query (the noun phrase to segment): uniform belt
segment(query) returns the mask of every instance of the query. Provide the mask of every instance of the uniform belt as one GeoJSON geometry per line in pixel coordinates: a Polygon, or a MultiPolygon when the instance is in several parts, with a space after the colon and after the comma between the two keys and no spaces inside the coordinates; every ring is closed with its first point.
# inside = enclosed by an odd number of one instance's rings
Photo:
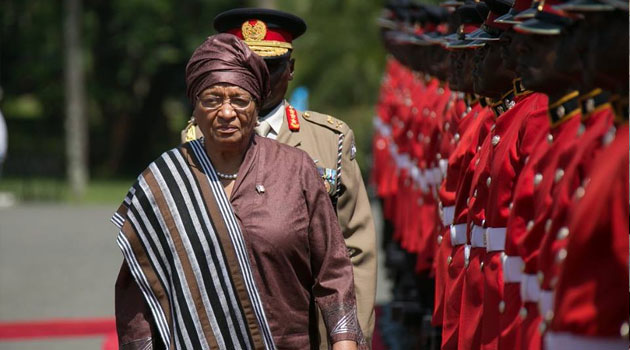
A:
{"type": "Polygon", "coordinates": [[[502,257],[503,275],[503,279],[505,283],[520,283],[522,279],[524,263],[521,257],[517,256],[509,256],[504,254],[502,257]]]}
{"type": "Polygon", "coordinates": [[[485,241],[484,242],[485,229],[480,226],[474,225],[472,226],[471,235],[471,246],[475,248],[486,248],[485,241]]]}
{"type": "Polygon", "coordinates": [[[521,299],[525,302],[538,302],[540,297],[540,288],[537,275],[533,274],[522,274],[520,289],[521,293],[521,299]]]}
{"type": "Polygon", "coordinates": [[[582,336],[576,334],[561,332],[563,333],[549,332],[545,336],[544,343],[546,349],[569,350],[588,350],[592,349],[603,350],[624,349],[628,349],[629,343],[627,339],[616,337],[604,337],[582,336]]]}
{"type": "Polygon", "coordinates": [[[487,252],[498,251],[502,251],[505,249],[506,231],[506,227],[501,227],[497,228],[487,228],[485,232],[485,244],[487,252]]]}
{"type": "Polygon", "coordinates": [[[467,242],[466,229],[467,224],[458,224],[454,225],[451,225],[450,229],[451,241],[452,246],[455,246],[464,244],[467,242]]]}
{"type": "Polygon", "coordinates": [[[446,206],[448,207],[443,207],[442,212],[442,222],[445,227],[448,226],[452,225],[454,218],[455,206],[446,206]]]}
{"type": "Polygon", "coordinates": [[[439,167],[435,167],[427,170],[427,174],[429,178],[429,183],[432,185],[438,185],[441,183],[442,175],[441,171],[439,167]]]}
{"type": "Polygon", "coordinates": [[[544,319],[548,312],[553,310],[553,292],[548,290],[542,290],[541,289],[540,294],[538,302],[538,306],[540,314],[544,319]]]}

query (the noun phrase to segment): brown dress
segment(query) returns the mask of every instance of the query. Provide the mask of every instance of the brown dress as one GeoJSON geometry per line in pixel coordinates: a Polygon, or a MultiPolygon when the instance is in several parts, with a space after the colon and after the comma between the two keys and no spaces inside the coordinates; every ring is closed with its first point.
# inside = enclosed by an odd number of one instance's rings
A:
{"type": "MultiPolygon", "coordinates": [[[[350,339],[364,344],[356,316],[352,267],[340,229],[327,192],[310,157],[303,151],[255,135],[247,151],[231,196],[230,201],[243,232],[256,282],[275,344],[278,349],[316,349],[319,345],[315,304],[321,309],[331,342],[350,339]]],[[[144,349],[141,344],[153,342],[156,349],[160,336],[153,330],[152,317],[134,280],[130,275],[127,265],[123,264],[116,285],[116,314],[119,339],[122,349],[144,349]]]]}

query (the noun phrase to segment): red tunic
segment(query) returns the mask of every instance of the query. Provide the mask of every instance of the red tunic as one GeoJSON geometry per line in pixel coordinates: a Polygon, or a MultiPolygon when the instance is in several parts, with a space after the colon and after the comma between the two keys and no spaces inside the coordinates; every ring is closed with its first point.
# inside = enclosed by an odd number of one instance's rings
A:
{"type": "Polygon", "coordinates": [[[559,157],[575,138],[580,124],[579,111],[576,92],[561,100],[566,111],[560,119],[556,112],[560,104],[556,103],[552,104],[547,112],[552,123],[552,127],[548,136],[543,138],[529,160],[527,165],[521,173],[515,192],[515,199],[512,212],[508,224],[508,229],[523,261],[524,267],[520,285],[522,301],[527,312],[522,322],[521,348],[538,349],[541,345],[540,335],[538,328],[540,317],[535,306],[540,296],[539,282],[536,276],[538,252],[545,230],[545,215],[552,204],[551,193],[554,182],[555,165],[559,157]],[[510,220],[516,216],[520,217],[516,220],[510,220]]]}
{"type": "Polygon", "coordinates": [[[565,345],[588,344],[593,348],[600,349],[607,342],[609,347],[628,348],[628,311],[629,307],[628,288],[628,237],[629,213],[628,182],[628,122],[618,128],[617,135],[615,139],[594,163],[585,195],[579,200],[570,216],[568,228],[570,232],[566,253],[560,254],[558,261],[562,261],[555,299],[554,316],[546,341],[550,344],[565,345]]]}
{"type": "MultiPolygon", "coordinates": [[[[441,229],[436,240],[436,255],[434,260],[435,282],[434,307],[432,321],[432,325],[437,326],[441,326],[443,318],[445,278],[448,267],[447,260],[452,248],[448,233],[453,219],[455,199],[455,192],[447,190],[446,187],[448,169],[458,168],[458,165],[450,162],[450,155],[455,148],[455,135],[459,129],[459,125],[465,126],[464,119],[462,118],[466,108],[460,93],[455,93],[446,110],[440,149],[440,166],[444,174],[439,190],[440,208],[441,206],[440,215],[442,224],[441,229]]],[[[453,175],[459,172],[453,171],[453,175]]],[[[471,115],[468,120],[473,117],[471,115]]]]}
{"type": "MultiPolygon", "coordinates": [[[[545,133],[549,125],[545,114],[539,111],[547,105],[547,99],[544,94],[529,94],[514,97],[513,108],[509,99],[502,101],[502,108],[509,109],[499,116],[478,155],[480,155],[473,178],[473,186],[469,209],[469,227],[470,261],[466,271],[460,323],[460,347],[465,348],[479,348],[481,343],[481,334],[482,324],[492,321],[485,317],[482,318],[484,289],[484,278],[480,266],[482,261],[490,266],[496,265],[486,260],[486,250],[482,236],[484,221],[487,227],[505,227],[514,186],[525,160],[530,154],[541,133],[545,133]]],[[[501,316],[517,314],[520,298],[514,307],[507,307],[501,316]]],[[[514,348],[513,343],[502,342],[501,347],[514,348]]],[[[501,322],[502,328],[496,331],[495,336],[507,328],[501,322]]],[[[488,306],[496,308],[500,298],[488,306]]],[[[502,283],[490,287],[498,289],[502,283]]],[[[518,297],[518,285],[515,291],[518,297]]],[[[484,269],[488,274],[490,269],[484,269]]]]}
{"type": "MultiPolygon", "coordinates": [[[[464,245],[466,241],[467,195],[469,191],[474,167],[471,161],[488,132],[494,113],[488,108],[483,108],[479,105],[471,109],[472,118],[462,135],[458,146],[451,155],[451,159],[460,158],[459,174],[457,175],[456,194],[456,201],[454,213],[454,222],[450,229],[452,249],[450,256],[446,259],[450,261],[445,284],[445,304],[442,334],[442,349],[457,348],[461,299],[461,291],[463,279],[464,259],[464,245]]],[[[449,167],[446,185],[448,189],[454,184],[449,177],[452,171],[449,167]]]]}

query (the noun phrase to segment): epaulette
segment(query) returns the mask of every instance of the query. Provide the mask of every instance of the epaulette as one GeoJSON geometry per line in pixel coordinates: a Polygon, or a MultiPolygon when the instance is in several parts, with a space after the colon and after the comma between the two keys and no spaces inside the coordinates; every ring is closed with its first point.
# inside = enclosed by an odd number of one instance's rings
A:
{"type": "Polygon", "coordinates": [[[349,131],[348,125],[342,121],[333,117],[329,115],[311,111],[306,111],[302,113],[304,120],[327,128],[337,133],[345,133],[349,131]]]}

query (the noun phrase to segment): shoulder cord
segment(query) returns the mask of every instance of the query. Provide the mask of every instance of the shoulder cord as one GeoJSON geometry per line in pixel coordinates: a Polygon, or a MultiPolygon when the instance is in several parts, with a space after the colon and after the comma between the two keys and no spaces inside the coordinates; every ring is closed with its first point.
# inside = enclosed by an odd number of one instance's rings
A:
{"type": "Polygon", "coordinates": [[[336,186],[336,190],[333,199],[333,206],[337,212],[337,205],[338,199],[340,195],[341,189],[342,162],[343,148],[343,143],[345,136],[343,133],[339,133],[338,146],[337,163],[336,186]]]}

